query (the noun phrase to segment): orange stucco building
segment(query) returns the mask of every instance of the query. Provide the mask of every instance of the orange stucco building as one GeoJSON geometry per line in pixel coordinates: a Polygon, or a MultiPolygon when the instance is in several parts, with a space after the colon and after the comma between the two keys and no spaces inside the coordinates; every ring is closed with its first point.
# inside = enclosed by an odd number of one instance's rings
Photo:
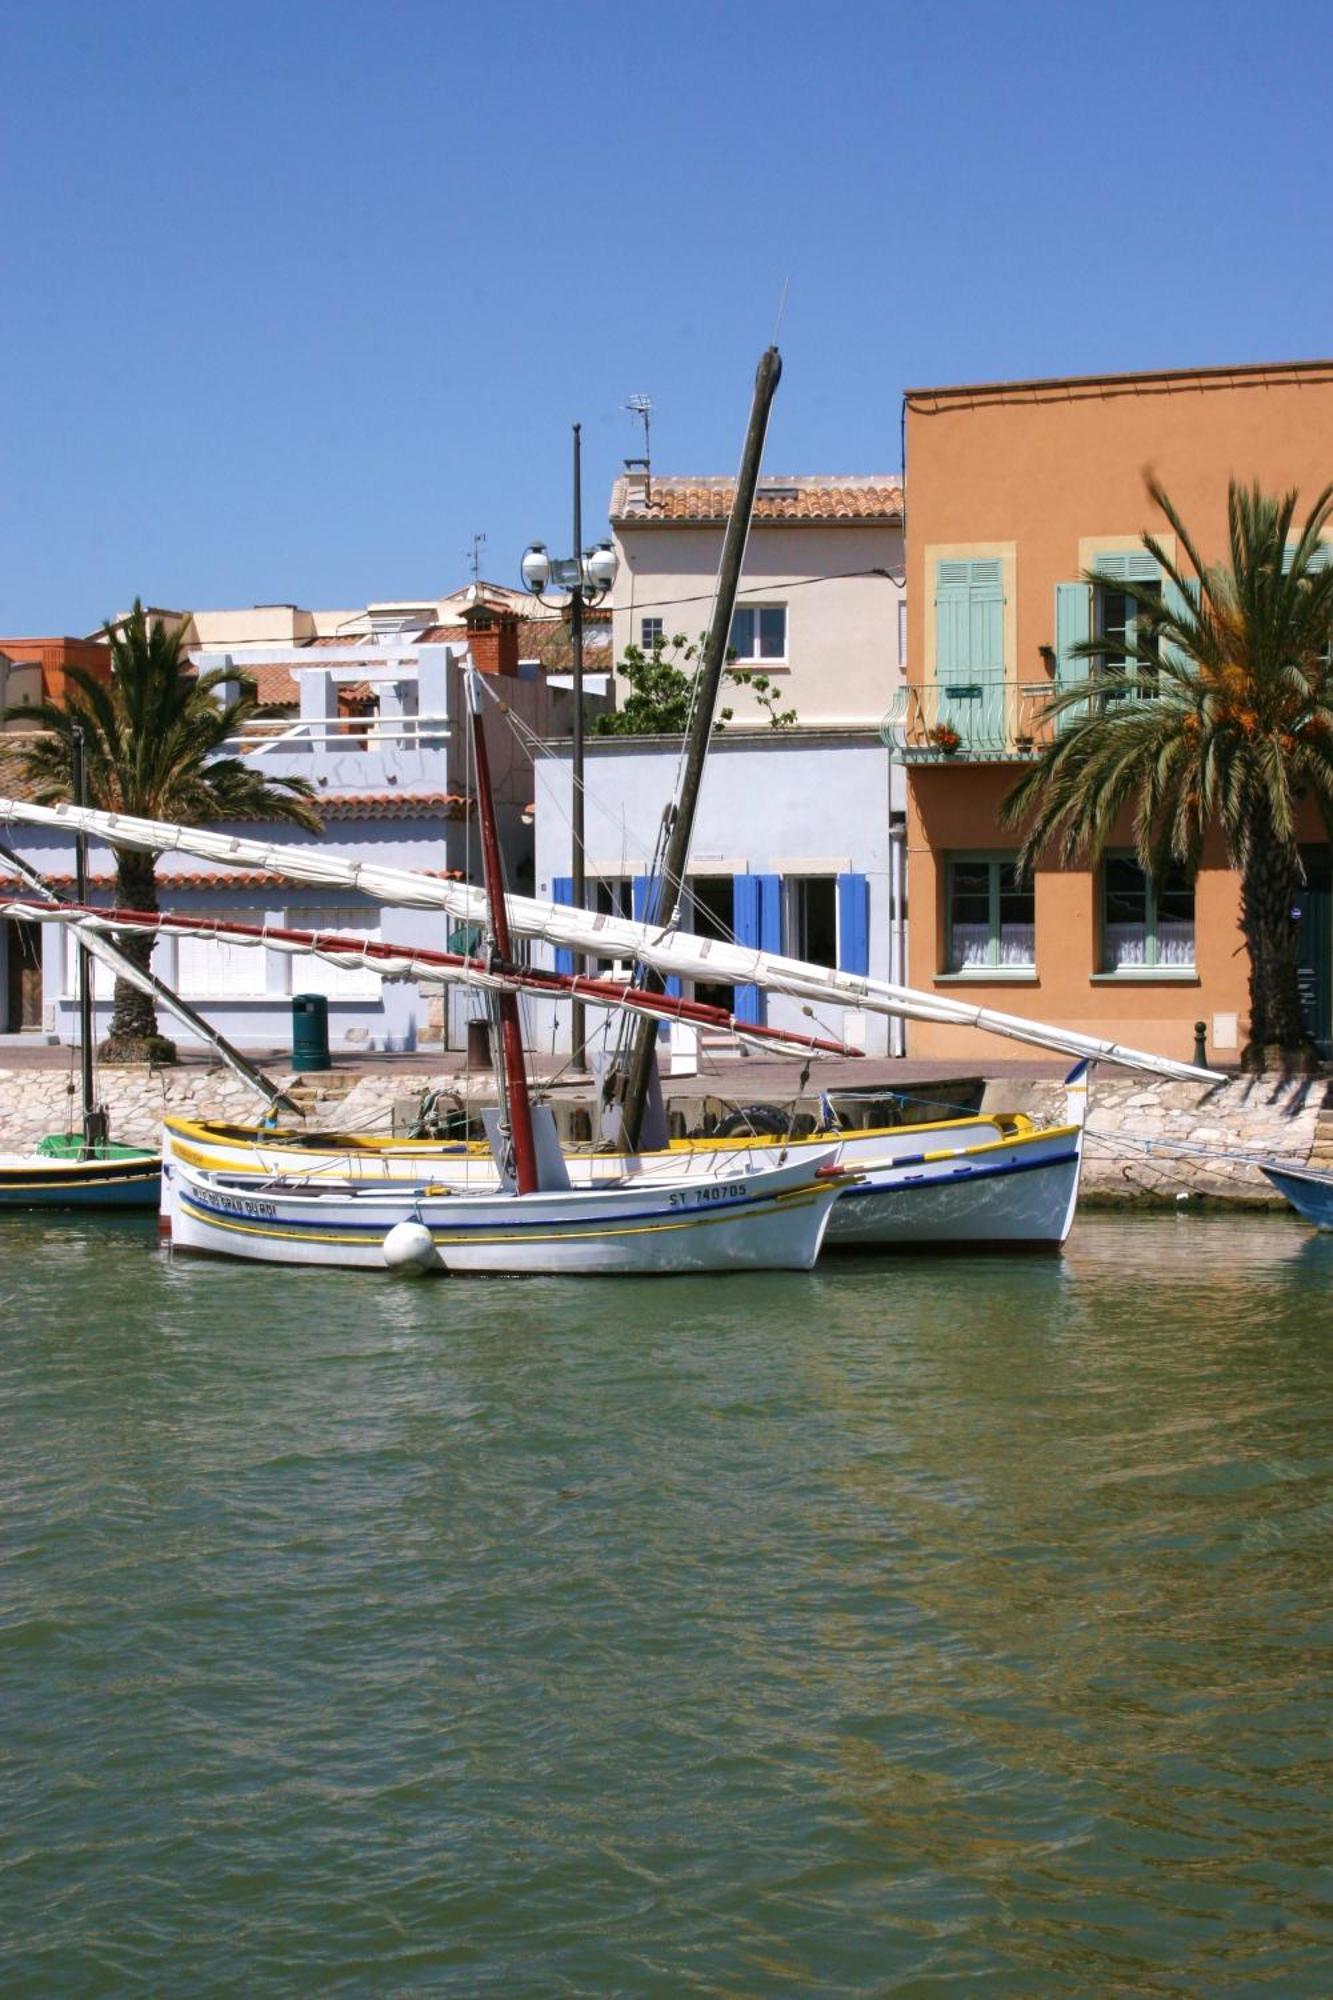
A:
{"type": "MultiPolygon", "coordinates": [[[[1088,677],[1089,666],[1069,649],[1133,618],[1133,600],[1081,581],[1088,568],[1149,584],[1159,573],[1140,542],[1149,529],[1174,553],[1167,523],[1145,494],[1145,469],[1161,479],[1208,561],[1224,555],[1228,478],[1299,492],[1305,508],[1333,477],[1333,361],[914,390],[906,392],[908,689],[894,730],[907,775],[910,984],[1188,1059],[1196,1021],[1204,1021],[1210,1054],[1232,1059],[1246,1038],[1247,964],[1237,923],[1238,886],[1219,848],[1207,855],[1196,881],[1147,882],[1132,859],[1129,828],[1096,870],[1040,866],[1026,883],[1011,868],[1018,836],[998,823],[1000,803],[1053,726],[1041,713],[1053,687],[1088,677]]],[[[1326,1040],[1333,1008],[1328,847],[1311,824],[1304,976],[1312,1027],[1326,1040]]],[[[910,1053],[970,1058],[996,1053],[994,1039],[913,1023],[910,1053]]]]}

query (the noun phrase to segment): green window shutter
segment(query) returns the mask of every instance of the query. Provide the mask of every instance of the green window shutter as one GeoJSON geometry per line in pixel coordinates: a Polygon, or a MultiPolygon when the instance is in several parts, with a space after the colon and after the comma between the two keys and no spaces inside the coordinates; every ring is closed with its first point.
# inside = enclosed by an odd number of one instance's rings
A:
{"type": "Polygon", "coordinates": [[[953,727],[965,743],[982,743],[1002,732],[1004,661],[1004,563],[998,558],[939,561],[936,566],[936,647],[937,723],[953,727]]]}
{"type": "Polygon", "coordinates": [[[964,561],[942,561],[936,564],[936,675],[939,682],[953,682],[966,678],[969,671],[970,641],[970,564],[964,561]]]}
{"type": "MultiPolygon", "coordinates": [[[[1325,569],[1333,562],[1333,542],[1322,541],[1312,555],[1307,573],[1316,574],[1325,569]]],[[[1289,572],[1298,544],[1289,541],[1284,549],[1283,574],[1289,572]]]]}
{"type": "Polygon", "coordinates": [[[1123,582],[1154,582],[1159,580],[1161,573],[1156,560],[1145,550],[1096,553],[1092,566],[1095,571],[1111,580],[1123,582]]]}
{"type": "Polygon", "coordinates": [[[1003,676],[1003,565],[999,559],[944,560],[936,564],[937,678],[941,683],[962,681],[975,677],[998,678],[1003,676]]]}
{"type": "MultiPolygon", "coordinates": [[[[1084,583],[1070,582],[1055,585],[1056,691],[1060,692],[1087,681],[1090,663],[1087,657],[1077,655],[1072,649],[1091,638],[1091,588],[1084,583]]],[[[1057,727],[1062,730],[1072,728],[1087,718],[1087,706],[1080,703],[1063,710],[1057,719],[1057,727]]]]}
{"type": "MultiPolygon", "coordinates": [[[[1197,611],[1200,603],[1200,585],[1198,579],[1187,579],[1184,591],[1168,576],[1163,583],[1163,607],[1169,615],[1183,617],[1187,609],[1197,611]]],[[[1194,672],[1196,666],[1193,658],[1171,642],[1164,640],[1161,649],[1162,660],[1171,668],[1180,673],[1194,672]]]]}

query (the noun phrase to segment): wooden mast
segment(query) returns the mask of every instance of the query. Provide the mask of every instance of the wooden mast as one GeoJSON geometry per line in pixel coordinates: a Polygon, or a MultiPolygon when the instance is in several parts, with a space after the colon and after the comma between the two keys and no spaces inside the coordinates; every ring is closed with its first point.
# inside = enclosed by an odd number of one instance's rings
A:
{"type": "MultiPolygon", "coordinates": [[[[467,667],[464,677],[471,720],[484,879],[494,959],[506,969],[512,962],[502,863],[497,833],[487,747],[481,710],[481,693],[475,667],[467,667]]],[[[512,990],[502,990],[496,997],[500,1031],[499,1051],[500,1079],[507,1106],[514,1161],[514,1180],[519,1195],[537,1193],[539,1185],[518,998],[512,990]]]]}
{"type": "MultiPolygon", "coordinates": [[[[756,373],[751,411],[721,557],[713,613],[700,664],[678,797],[667,807],[665,852],[645,920],[653,928],[666,928],[674,921],[683,891],[698,799],[727,651],[771,407],[783,369],[778,349],[771,345],[761,357],[756,373]]],[[[649,1019],[638,1026],[623,1083],[622,1112],[622,1146],[629,1152],[638,1148],[655,1056],[657,1026],[649,1019]]],[[[660,988],[661,976],[649,967],[644,984],[660,988]]]]}

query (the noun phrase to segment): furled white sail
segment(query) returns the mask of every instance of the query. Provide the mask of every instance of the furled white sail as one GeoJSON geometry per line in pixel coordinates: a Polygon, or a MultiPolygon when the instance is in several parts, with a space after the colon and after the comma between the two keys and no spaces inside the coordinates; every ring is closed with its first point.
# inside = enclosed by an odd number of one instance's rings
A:
{"type": "MultiPolygon", "coordinates": [[[[758,986],[815,1004],[832,1004],[986,1031],[1002,1038],[1081,1057],[1109,1061],[1174,1080],[1213,1084],[1223,1080],[1217,1073],[1117,1043],[859,975],[679,931],[659,931],[625,920],[512,894],[506,899],[512,931],[581,953],[636,959],[667,976],[758,986]]],[[[340,860],[315,850],[66,805],[48,807],[0,798],[0,819],[88,834],[113,846],[157,852],[180,852],[225,866],[261,869],[307,884],[355,889],[382,903],[445,910],[458,921],[485,925],[487,907],[482,889],[407,870],[340,860]]]]}

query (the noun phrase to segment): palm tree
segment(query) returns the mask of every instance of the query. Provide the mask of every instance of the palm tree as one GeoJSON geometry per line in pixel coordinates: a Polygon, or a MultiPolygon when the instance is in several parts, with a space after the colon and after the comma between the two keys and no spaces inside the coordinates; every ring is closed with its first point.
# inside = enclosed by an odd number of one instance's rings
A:
{"type": "MultiPolygon", "coordinates": [[[[72,796],[74,730],[83,730],[87,799],[95,808],[179,823],[279,820],[318,831],[322,823],[309,802],[313,788],[301,778],[265,779],[239,759],[216,754],[257,711],[254,681],[228,667],[196,676],[190,669],[179,629],[173,632],[147,615],[138,599],[120,626],[106,625],[112,669],[109,685],[79,668],[68,668],[66,703],[8,710],[5,719],[21,718],[45,732],[23,745],[22,761],[37,802],[55,804],[72,796]],[[240,682],[240,698],[223,703],[215,692],[223,682],[240,682]]],[[[152,996],[118,978],[109,1033],[99,1053],[112,1060],[175,1060],[175,1047],[159,1034],[152,996]]],[[[116,857],[116,893],[119,906],[156,913],[156,855],[118,849],[116,857]]],[[[118,935],[120,950],[147,969],[153,938],[137,932],[118,935]]]]}
{"type": "Polygon", "coordinates": [[[1166,585],[1132,584],[1088,571],[1089,584],[1130,596],[1136,613],[1128,638],[1095,637],[1072,649],[1093,664],[1089,680],[1056,695],[1047,710],[1056,720],[1055,737],[1008,795],[1001,810],[1004,823],[1026,827],[1019,862],[1026,869],[1049,847],[1063,864],[1097,861],[1129,811],[1140,866],[1161,880],[1173,866],[1196,871],[1207,831],[1220,827],[1230,865],[1241,878],[1241,927],[1249,957],[1250,1031],[1243,1066],[1314,1066],[1314,1050],[1302,1014],[1297,975],[1299,893],[1304,877],[1298,841],[1299,802],[1310,799],[1333,840],[1333,571],[1320,540],[1333,512],[1333,485],[1324,490],[1295,534],[1296,493],[1276,497],[1230,482],[1228,560],[1206,565],[1165,489],[1150,475],[1147,492],[1171,525],[1183,557],[1175,561],[1152,534],[1142,536],[1166,585]]]}

